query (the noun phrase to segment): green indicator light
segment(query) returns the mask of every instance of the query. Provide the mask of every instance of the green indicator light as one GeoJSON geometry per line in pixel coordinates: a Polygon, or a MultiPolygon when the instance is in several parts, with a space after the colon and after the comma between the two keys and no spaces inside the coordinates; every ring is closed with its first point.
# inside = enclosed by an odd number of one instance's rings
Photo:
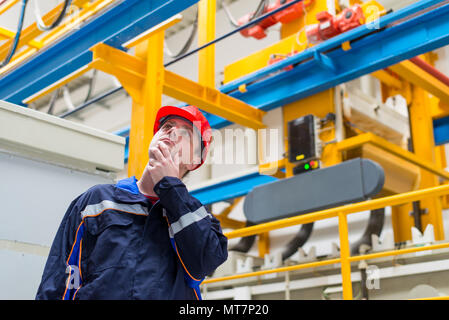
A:
{"type": "Polygon", "coordinates": [[[310,165],[309,164],[305,164],[304,167],[305,170],[309,170],[310,169],[310,165]]]}

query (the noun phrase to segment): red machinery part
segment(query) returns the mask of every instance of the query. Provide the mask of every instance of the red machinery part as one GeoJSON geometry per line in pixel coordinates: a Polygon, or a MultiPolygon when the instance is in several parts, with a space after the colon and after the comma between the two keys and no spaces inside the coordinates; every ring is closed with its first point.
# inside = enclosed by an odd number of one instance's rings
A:
{"type": "MultiPolygon", "coordinates": [[[[239,32],[245,37],[253,37],[257,39],[261,39],[265,37],[266,37],[266,35],[265,30],[271,26],[277,23],[273,16],[268,17],[257,24],[242,30],[239,32]]],[[[252,19],[253,13],[251,13],[242,17],[237,21],[239,25],[243,25],[247,23],[252,19]]],[[[263,14],[267,13],[267,6],[264,10],[263,14]]]]}
{"type": "MultiPolygon", "coordinates": [[[[299,52],[295,50],[285,55],[271,55],[271,56],[268,62],[268,65],[271,65],[276,63],[286,58],[294,55],[298,53],[299,52]]],[[[293,69],[293,66],[291,65],[283,68],[283,70],[287,71],[293,69]]]]}
{"type": "Polygon", "coordinates": [[[365,19],[363,11],[360,5],[355,5],[350,8],[348,8],[342,11],[337,17],[337,24],[340,31],[342,33],[360,26],[365,23],[365,19]]]}
{"type": "Polygon", "coordinates": [[[325,11],[318,13],[316,17],[321,23],[307,26],[306,31],[308,42],[312,44],[316,44],[352,29],[364,24],[365,18],[361,6],[357,4],[349,8],[344,9],[341,13],[336,16],[331,15],[329,12],[325,11]]]}
{"type": "MultiPolygon", "coordinates": [[[[239,32],[245,37],[252,37],[257,39],[261,39],[266,37],[266,29],[279,22],[283,24],[288,23],[303,16],[304,14],[304,8],[306,8],[313,4],[315,0],[304,0],[285,9],[264,19],[256,25],[249,27],[239,32]]],[[[294,0],[276,0],[275,2],[265,7],[262,14],[265,14],[274,10],[294,0]]],[[[250,13],[238,19],[238,23],[240,26],[249,23],[255,13],[250,13]]]]}

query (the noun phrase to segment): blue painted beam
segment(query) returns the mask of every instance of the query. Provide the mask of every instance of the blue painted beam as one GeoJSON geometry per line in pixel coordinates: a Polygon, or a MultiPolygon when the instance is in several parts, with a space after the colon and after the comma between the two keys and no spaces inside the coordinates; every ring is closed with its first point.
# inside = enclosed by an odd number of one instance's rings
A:
{"type": "MultiPolygon", "coordinates": [[[[250,74],[230,82],[220,88],[222,92],[227,93],[238,90],[239,86],[244,84],[248,85],[253,82],[277,72],[288,66],[301,63],[314,58],[316,63],[322,66],[324,62],[320,61],[323,57],[320,55],[328,51],[341,48],[342,44],[346,42],[356,40],[368,36],[377,30],[383,35],[377,38],[383,39],[386,36],[405,29],[421,21],[425,16],[412,17],[431,9],[439,4],[444,6],[445,0],[421,0],[396,12],[393,12],[380,18],[377,22],[366,24],[332,38],[313,47],[283,60],[275,64],[268,66],[250,74]],[[405,23],[401,23],[394,28],[388,27],[392,24],[407,17],[412,18],[405,23]],[[387,26],[388,30],[379,31],[387,26]]],[[[371,43],[371,46],[376,46],[380,44],[385,43],[388,39],[382,40],[384,41],[371,43]]],[[[392,46],[400,46],[400,49],[404,49],[403,43],[391,43],[392,46]]],[[[440,8],[433,8],[431,15],[438,12],[441,14],[440,8]]],[[[411,44],[405,46],[405,50],[411,48],[411,44]]],[[[430,12],[426,12],[428,18],[430,12]]],[[[325,57],[326,61],[332,63],[325,57]]]]}
{"type": "Polygon", "coordinates": [[[84,25],[80,29],[74,30],[69,34],[47,48],[40,51],[30,59],[0,78],[0,99],[24,106],[23,100],[52,84],[89,63],[92,59],[92,53],[88,50],[93,46],[102,42],[114,47],[124,50],[121,45],[136,36],[196,3],[199,0],[125,0],[118,3],[84,25]]]}
{"type": "Polygon", "coordinates": [[[445,144],[449,142],[449,117],[447,117],[443,118],[437,119],[433,121],[434,132],[434,136],[435,144],[437,145],[441,145],[445,144]]]}
{"type": "Polygon", "coordinates": [[[206,187],[194,190],[189,193],[195,197],[205,205],[207,205],[218,202],[239,197],[244,196],[256,186],[272,182],[278,180],[278,179],[271,176],[261,175],[256,172],[225,181],[206,187]]]}

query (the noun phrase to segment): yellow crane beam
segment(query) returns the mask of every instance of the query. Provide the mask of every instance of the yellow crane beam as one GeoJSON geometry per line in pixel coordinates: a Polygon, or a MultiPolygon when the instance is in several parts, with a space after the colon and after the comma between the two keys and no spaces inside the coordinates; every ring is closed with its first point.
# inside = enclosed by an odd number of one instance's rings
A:
{"type": "MultiPolygon", "coordinates": [[[[213,88],[198,83],[167,70],[164,71],[163,93],[174,98],[196,106],[207,112],[224,118],[232,122],[254,129],[260,129],[265,127],[262,121],[265,112],[227,95],[213,88]]],[[[138,101],[142,101],[141,89],[146,77],[146,64],[143,60],[119,50],[104,44],[99,44],[91,48],[94,54],[91,66],[116,76],[132,97],[138,101]]]]}
{"type": "Polygon", "coordinates": [[[436,97],[440,99],[444,104],[449,104],[449,86],[448,86],[412,62],[407,60],[395,65],[388,68],[398,74],[402,78],[407,81],[427,91],[436,97]]]}

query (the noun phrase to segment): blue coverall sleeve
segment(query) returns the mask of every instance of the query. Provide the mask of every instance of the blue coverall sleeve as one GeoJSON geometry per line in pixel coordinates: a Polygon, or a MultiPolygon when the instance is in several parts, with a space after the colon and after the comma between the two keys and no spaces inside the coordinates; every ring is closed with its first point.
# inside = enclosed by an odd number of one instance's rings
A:
{"type": "Polygon", "coordinates": [[[170,236],[174,241],[177,253],[185,270],[192,279],[197,281],[212,273],[221,264],[227,259],[227,239],[223,234],[218,220],[209,213],[199,200],[190,195],[186,187],[182,181],[174,177],[164,177],[155,186],[154,190],[159,197],[160,201],[166,212],[166,216],[169,224],[169,230],[170,236]]]}
{"type": "Polygon", "coordinates": [[[84,229],[84,224],[82,221],[80,213],[82,204],[82,195],[73,200],[66,212],[54,238],[46,263],[38,290],[36,296],[37,300],[46,299],[72,299],[74,294],[81,284],[78,262],[79,245],[84,229]]]}

